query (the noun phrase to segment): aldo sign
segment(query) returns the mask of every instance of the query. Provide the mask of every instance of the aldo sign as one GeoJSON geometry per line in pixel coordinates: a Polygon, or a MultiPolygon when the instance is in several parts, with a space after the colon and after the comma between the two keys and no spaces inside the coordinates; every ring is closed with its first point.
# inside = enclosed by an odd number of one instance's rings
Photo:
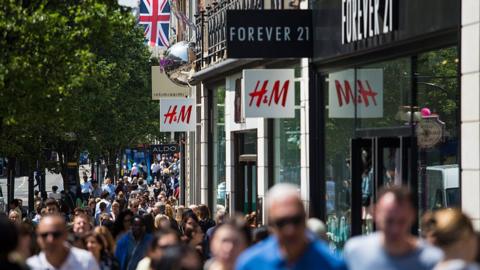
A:
{"type": "Polygon", "coordinates": [[[312,57],[312,14],[311,10],[227,10],[227,31],[226,35],[227,55],[228,58],[291,58],[312,57]]]}

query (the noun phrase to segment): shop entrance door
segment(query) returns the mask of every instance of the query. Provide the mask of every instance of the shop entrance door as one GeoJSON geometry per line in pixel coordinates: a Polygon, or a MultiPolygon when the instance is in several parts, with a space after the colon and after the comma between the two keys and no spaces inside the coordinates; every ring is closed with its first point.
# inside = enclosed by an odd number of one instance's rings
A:
{"type": "Polygon", "coordinates": [[[252,154],[245,154],[239,156],[239,162],[237,172],[237,177],[238,181],[236,181],[237,185],[236,190],[238,190],[237,197],[238,201],[236,202],[240,209],[236,209],[246,214],[257,211],[257,176],[256,155],[252,154]]]}
{"type": "Polygon", "coordinates": [[[411,187],[414,195],[417,190],[417,186],[412,178],[412,172],[415,172],[415,163],[412,159],[411,137],[372,137],[370,138],[360,138],[352,139],[351,143],[352,197],[352,211],[351,215],[352,235],[367,234],[372,233],[375,229],[373,221],[373,207],[380,189],[385,186],[402,185],[406,185],[411,187]]]}
{"type": "Polygon", "coordinates": [[[257,210],[257,134],[256,130],[246,130],[248,131],[234,132],[233,136],[235,144],[234,153],[235,174],[233,184],[235,193],[233,201],[234,201],[234,205],[233,212],[240,212],[245,214],[253,212],[257,210]]]}

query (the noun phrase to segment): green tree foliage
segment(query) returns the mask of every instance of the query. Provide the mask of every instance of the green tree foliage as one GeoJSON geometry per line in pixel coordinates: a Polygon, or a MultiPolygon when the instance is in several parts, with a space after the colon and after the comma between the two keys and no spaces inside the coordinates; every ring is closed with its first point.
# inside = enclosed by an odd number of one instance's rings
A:
{"type": "Polygon", "coordinates": [[[0,0],[0,105],[0,156],[13,156],[32,161],[42,159],[43,149],[56,150],[60,156],[60,164],[51,164],[52,168],[65,169],[65,162],[77,160],[80,151],[87,150],[95,157],[104,157],[114,163],[121,148],[138,143],[144,143],[158,134],[158,103],[150,100],[150,54],[143,42],[142,30],[138,28],[131,11],[119,6],[115,0],[35,1],[0,0]]]}

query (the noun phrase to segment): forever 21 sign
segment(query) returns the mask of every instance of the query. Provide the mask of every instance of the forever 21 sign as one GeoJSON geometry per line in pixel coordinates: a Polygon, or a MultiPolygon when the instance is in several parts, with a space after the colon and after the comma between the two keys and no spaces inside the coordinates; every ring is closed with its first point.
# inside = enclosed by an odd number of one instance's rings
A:
{"type": "Polygon", "coordinates": [[[311,10],[227,10],[227,31],[226,35],[227,47],[227,57],[232,58],[279,58],[312,57],[312,15],[311,10]]]}
{"type": "Polygon", "coordinates": [[[353,42],[391,32],[394,30],[394,13],[396,1],[392,0],[336,0],[342,2],[342,44],[347,44],[353,42]]]}

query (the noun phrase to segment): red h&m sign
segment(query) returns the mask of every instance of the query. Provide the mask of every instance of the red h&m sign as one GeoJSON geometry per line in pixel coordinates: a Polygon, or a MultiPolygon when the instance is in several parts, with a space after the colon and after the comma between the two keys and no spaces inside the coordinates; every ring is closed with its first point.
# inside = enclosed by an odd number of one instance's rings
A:
{"type": "Polygon", "coordinates": [[[328,109],[330,118],[354,118],[356,113],[357,118],[379,118],[383,117],[383,69],[350,69],[339,72],[329,74],[329,104],[328,109]]]}
{"type": "Polygon", "coordinates": [[[246,118],[294,118],[295,114],[294,75],[294,69],[274,69],[276,70],[261,69],[243,70],[243,106],[246,118]]]}
{"type": "Polygon", "coordinates": [[[174,98],[170,99],[160,99],[160,131],[165,132],[188,131],[195,131],[196,125],[196,112],[195,99],[179,98],[174,98]]]}

